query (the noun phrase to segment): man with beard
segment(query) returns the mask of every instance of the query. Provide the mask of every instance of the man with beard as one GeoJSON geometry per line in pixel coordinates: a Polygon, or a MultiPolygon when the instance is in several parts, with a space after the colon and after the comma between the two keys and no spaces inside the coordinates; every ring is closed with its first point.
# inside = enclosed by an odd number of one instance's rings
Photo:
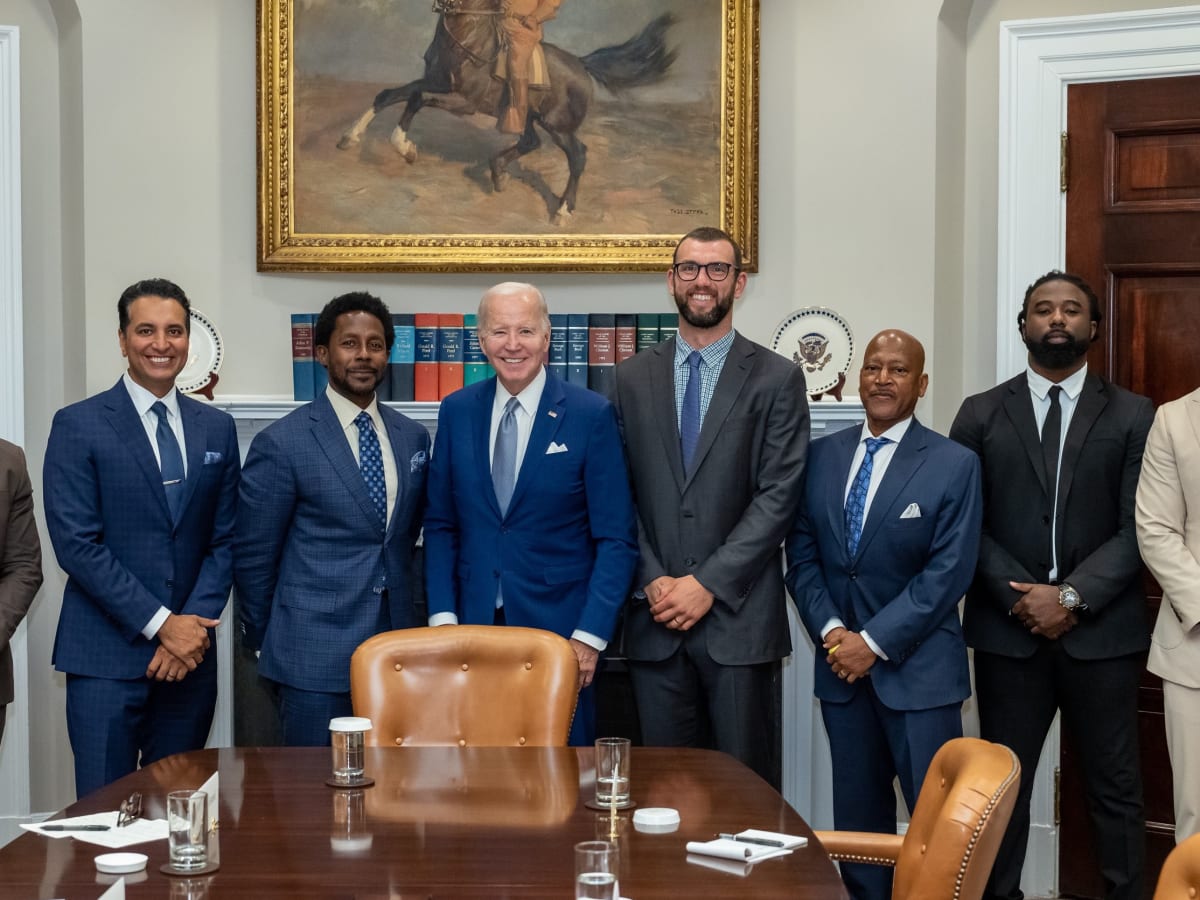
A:
{"type": "Polygon", "coordinates": [[[739,248],[727,233],[707,226],[688,233],[677,246],[666,284],[680,311],[679,334],[617,366],[615,395],[638,512],[639,561],[634,580],[635,594],[625,610],[624,638],[643,737],[648,745],[711,747],[734,755],[771,782],[778,784],[778,735],[771,732],[774,712],[773,678],[779,661],[791,651],[784,597],[780,546],[794,518],[802,487],[809,434],[809,416],[802,369],[733,331],[732,306],[747,285],[739,248]]]}
{"type": "Polygon", "coordinates": [[[984,521],[979,561],[964,611],[964,632],[974,654],[981,737],[1011,746],[1022,764],[1021,789],[984,896],[1021,899],[1020,880],[1028,839],[1030,797],[1041,746],[1057,710],[1078,747],[1098,858],[1109,898],[1141,897],[1143,873],[1143,813],[1136,716],[1137,686],[1149,641],[1135,527],[1135,494],[1153,408],[1149,401],[1088,372],[1085,352],[1097,335],[1101,313],[1095,293],[1080,277],[1052,270],[1029,286],[1017,323],[1029,352],[1026,372],[963,403],[949,435],[980,455],[983,475],[984,521]]]}
{"type": "Polygon", "coordinates": [[[275,686],[285,746],[328,745],[330,718],[352,714],[348,668],[351,654],[363,640],[383,631],[423,624],[415,609],[410,587],[413,550],[421,526],[430,438],[425,428],[376,401],[376,387],[385,374],[394,331],[388,308],[375,296],[357,291],[328,302],[314,326],[315,357],[328,371],[328,388],[321,396],[263,430],[253,440],[243,469],[234,554],[234,575],[245,646],[259,653],[259,673],[275,686]]]}

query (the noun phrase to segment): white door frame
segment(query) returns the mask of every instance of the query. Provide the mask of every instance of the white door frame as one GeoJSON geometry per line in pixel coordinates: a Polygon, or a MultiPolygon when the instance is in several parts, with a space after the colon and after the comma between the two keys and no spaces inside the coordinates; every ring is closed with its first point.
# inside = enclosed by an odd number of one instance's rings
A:
{"type": "MultiPolygon", "coordinates": [[[[1025,368],[1025,349],[1013,324],[1015,306],[1028,284],[1045,271],[1065,266],[1066,197],[1059,189],[1060,136],[1067,124],[1067,85],[1077,83],[1200,74],[1200,5],[1138,12],[1003,22],[1000,27],[1000,91],[997,291],[997,380],[1007,379],[1025,368]]],[[[1057,889],[1058,836],[1053,817],[1053,772],[1059,757],[1059,730],[1056,722],[1043,752],[1034,788],[1029,854],[1022,885],[1027,895],[1044,895],[1057,889]]]]}
{"type": "MultiPolygon", "coordinates": [[[[22,318],[21,194],[20,136],[19,28],[0,25],[0,436],[23,445],[24,401],[22,318]]],[[[0,750],[0,844],[6,831],[4,821],[28,815],[30,807],[29,772],[29,717],[26,625],[22,622],[10,644],[13,655],[15,697],[7,712],[7,721],[0,750]]]]}

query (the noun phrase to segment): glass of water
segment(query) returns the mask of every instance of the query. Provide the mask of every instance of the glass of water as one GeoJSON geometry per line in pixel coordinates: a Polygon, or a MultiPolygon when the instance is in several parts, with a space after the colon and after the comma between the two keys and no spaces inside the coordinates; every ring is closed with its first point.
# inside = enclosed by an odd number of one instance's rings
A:
{"type": "Polygon", "coordinates": [[[631,739],[618,737],[602,737],[595,740],[595,751],[596,773],[595,803],[605,809],[614,803],[618,807],[625,807],[630,803],[631,739]]]}
{"type": "Polygon", "coordinates": [[[332,752],[332,768],[333,780],[338,784],[352,785],[364,781],[364,754],[365,732],[373,728],[369,718],[357,717],[339,717],[331,719],[330,724],[332,752]]]}
{"type": "Polygon", "coordinates": [[[618,900],[619,895],[618,880],[619,854],[617,844],[607,841],[586,841],[575,845],[575,900],[618,900]]]}
{"type": "Polygon", "coordinates": [[[199,790],[185,790],[168,793],[167,814],[169,829],[169,860],[171,867],[181,870],[201,869],[207,865],[208,841],[207,793],[199,790]]]}

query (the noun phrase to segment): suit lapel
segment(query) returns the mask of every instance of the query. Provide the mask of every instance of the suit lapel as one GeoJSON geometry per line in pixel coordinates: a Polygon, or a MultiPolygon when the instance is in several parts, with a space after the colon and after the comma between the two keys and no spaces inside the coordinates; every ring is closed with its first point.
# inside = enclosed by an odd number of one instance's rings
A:
{"type": "Polygon", "coordinates": [[[387,524],[387,533],[391,532],[392,525],[406,500],[408,488],[408,477],[411,471],[413,448],[410,444],[405,433],[398,426],[398,420],[387,414],[389,410],[380,403],[380,415],[384,422],[396,469],[397,482],[395,502],[391,516],[387,524]]]}
{"type": "Polygon", "coordinates": [[[1045,494],[1051,495],[1046,480],[1040,438],[1026,375],[1023,373],[1009,382],[1009,393],[1004,402],[1005,410],[1024,449],[1027,457],[1045,494]]]}
{"type": "Polygon", "coordinates": [[[658,357],[650,368],[653,411],[657,427],[677,490],[682,494],[685,487],[685,474],[683,469],[678,420],[676,409],[674,375],[674,363],[676,351],[676,342],[673,338],[656,346],[649,351],[658,357]]]}
{"type": "Polygon", "coordinates": [[[475,395],[476,410],[470,418],[471,440],[474,452],[473,457],[476,461],[476,469],[475,478],[481,486],[490,507],[498,519],[502,518],[495,494],[493,481],[490,469],[490,455],[489,451],[492,411],[495,399],[498,381],[494,376],[488,381],[488,386],[475,395]]]}
{"type": "MultiPolygon", "coordinates": [[[[529,485],[537,480],[542,459],[551,442],[562,427],[567,415],[564,392],[561,383],[557,378],[548,375],[533,423],[531,433],[517,477],[509,507],[510,512],[517,506],[523,496],[529,489],[529,485]]],[[[583,449],[577,448],[576,453],[583,449]]]]}
{"type": "Polygon", "coordinates": [[[736,334],[734,341],[727,356],[704,418],[697,444],[691,472],[687,476],[684,486],[686,490],[694,473],[698,471],[740,395],[754,365],[753,356],[755,352],[753,346],[736,334]]]}
{"type": "Polygon", "coordinates": [[[1187,414],[1193,433],[1194,440],[1200,445],[1200,390],[1190,395],[1185,406],[1187,414]]]}
{"type": "Polygon", "coordinates": [[[836,456],[836,468],[825,480],[827,493],[826,508],[829,514],[828,527],[836,537],[837,545],[845,556],[847,546],[845,522],[845,503],[846,487],[857,446],[862,436],[861,427],[855,426],[843,430],[823,439],[838,442],[842,445],[836,456]]]}
{"type": "Polygon", "coordinates": [[[366,515],[366,521],[378,524],[378,514],[368,492],[360,469],[356,462],[338,418],[326,396],[323,394],[313,401],[310,413],[313,422],[312,429],[314,437],[326,456],[338,477],[366,515]]]}
{"type": "Polygon", "coordinates": [[[927,445],[925,428],[914,418],[907,432],[898,445],[876,490],[860,538],[856,558],[860,558],[881,526],[885,522],[901,493],[925,461],[927,445]]]}
{"type": "Polygon", "coordinates": [[[202,419],[200,405],[182,396],[177,397],[184,433],[184,440],[187,457],[187,475],[184,488],[184,492],[179,505],[180,518],[190,502],[203,469],[207,445],[207,435],[202,419]]]}
{"type": "Polygon", "coordinates": [[[122,381],[118,381],[117,385],[109,391],[106,400],[107,418],[121,445],[126,448],[146,479],[154,496],[169,522],[172,518],[162,481],[161,471],[142,422],[122,381]]]}
{"type": "Polygon", "coordinates": [[[1059,470],[1061,474],[1058,493],[1058,508],[1061,509],[1070,493],[1074,472],[1083,449],[1087,436],[1109,401],[1103,380],[1090,373],[1086,378],[1070,422],[1063,447],[1059,470]]]}

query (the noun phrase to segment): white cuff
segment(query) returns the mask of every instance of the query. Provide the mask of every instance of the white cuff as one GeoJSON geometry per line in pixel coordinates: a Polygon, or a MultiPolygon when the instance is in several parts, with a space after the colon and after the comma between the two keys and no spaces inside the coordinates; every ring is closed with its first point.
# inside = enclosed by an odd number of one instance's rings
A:
{"type": "Polygon", "coordinates": [[[159,609],[143,629],[141,633],[148,639],[153,639],[172,612],[161,605],[159,609]]]}
{"type": "Polygon", "coordinates": [[[455,625],[459,624],[456,613],[450,612],[439,612],[430,616],[427,624],[431,627],[446,625],[455,625]]]}
{"type": "Polygon", "coordinates": [[[581,630],[576,630],[572,633],[571,638],[585,644],[590,647],[598,651],[603,651],[607,646],[607,641],[603,640],[592,634],[581,630]]]}

